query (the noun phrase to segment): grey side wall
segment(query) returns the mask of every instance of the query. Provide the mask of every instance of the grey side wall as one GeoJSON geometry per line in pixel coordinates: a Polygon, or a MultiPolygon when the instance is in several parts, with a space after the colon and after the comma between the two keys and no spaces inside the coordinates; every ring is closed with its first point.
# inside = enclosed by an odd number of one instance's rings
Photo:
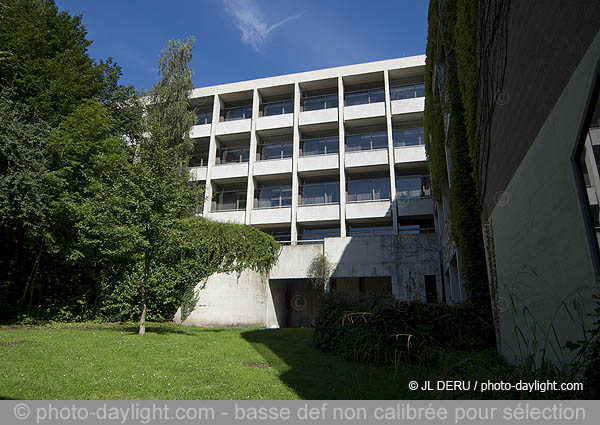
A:
{"type": "MultiPolygon", "coordinates": [[[[508,179],[503,196],[491,211],[484,227],[491,283],[497,292],[495,301],[501,355],[513,362],[522,362],[528,353],[544,354],[555,363],[566,364],[573,355],[563,348],[566,342],[583,338],[582,328],[592,326],[589,315],[594,310],[591,294],[598,293],[594,263],[597,261],[589,243],[585,206],[578,191],[578,180],[572,161],[579,140],[600,57],[600,34],[596,35],[550,109],[545,113],[539,132],[530,128],[524,129],[523,119],[514,123],[514,129],[508,129],[503,133],[498,130],[496,143],[507,142],[512,146],[523,143],[527,148],[515,168],[515,159],[499,152],[491,156],[497,167],[505,166],[514,170],[506,175],[508,179]]],[[[513,105],[511,96],[510,113],[499,114],[498,121],[508,127],[513,127],[509,117],[520,112],[533,123],[539,119],[550,99],[543,99],[541,92],[534,96],[521,109],[518,102],[513,105]],[[542,111],[537,111],[539,102],[541,102],[542,111]]],[[[553,90],[552,81],[546,81],[540,73],[539,89],[553,90]]],[[[551,61],[547,64],[549,74],[554,63],[551,61]]],[[[531,78],[522,76],[525,81],[531,78]]]]}
{"type": "MultiPolygon", "coordinates": [[[[507,51],[502,100],[495,108],[491,128],[489,162],[485,165],[487,172],[485,196],[483,202],[484,217],[490,213],[496,204],[499,192],[504,190],[534,142],[556,102],[600,28],[600,0],[513,0],[499,3],[510,4],[510,11],[506,47],[507,51]]],[[[490,71],[496,74],[504,72],[500,65],[490,71]]],[[[485,0],[482,7],[494,2],[485,0]]],[[[497,77],[482,75],[483,79],[497,77]]]]}

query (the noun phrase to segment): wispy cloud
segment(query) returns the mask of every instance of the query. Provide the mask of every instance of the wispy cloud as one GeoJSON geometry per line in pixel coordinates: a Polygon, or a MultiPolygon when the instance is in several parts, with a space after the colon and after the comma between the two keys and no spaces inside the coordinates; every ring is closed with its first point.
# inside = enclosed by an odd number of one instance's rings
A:
{"type": "Polygon", "coordinates": [[[234,19],[234,24],[242,33],[241,41],[249,45],[257,52],[261,52],[271,32],[286,23],[302,16],[307,11],[305,10],[293,16],[288,17],[274,24],[269,24],[264,16],[256,4],[253,0],[224,0],[225,9],[234,19]]]}

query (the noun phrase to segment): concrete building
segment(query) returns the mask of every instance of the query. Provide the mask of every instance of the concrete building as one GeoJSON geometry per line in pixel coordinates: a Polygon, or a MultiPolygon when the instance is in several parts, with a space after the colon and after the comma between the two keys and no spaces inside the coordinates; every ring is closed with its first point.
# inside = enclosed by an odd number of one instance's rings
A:
{"type": "Polygon", "coordinates": [[[284,327],[289,326],[310,326],[315,316],[318,292],[310,285],[308,270],[314,258],[324,254],[332,266],[329,290],[391,294],[400,299],[417,299],[437,302],[448,299],[459,303],[464,297],[464,290],[444,284],[441,276],[439,242],[435,232],[431,194],[423,136],[424,89],[423,85],[425,56],[415,56],[194,89],[190,102],[198,116],[198,124],[190,130],[196,146],[190,166],[192,179],[204,185],[207,201],[197,211],[207,218],[256,226],[274,236],[283,246],[278,265],[265,277],[247,271],[239,275],[214,275],[198,286],[199,300],[197,308],[186,320],[186,324],[284,327]]]}

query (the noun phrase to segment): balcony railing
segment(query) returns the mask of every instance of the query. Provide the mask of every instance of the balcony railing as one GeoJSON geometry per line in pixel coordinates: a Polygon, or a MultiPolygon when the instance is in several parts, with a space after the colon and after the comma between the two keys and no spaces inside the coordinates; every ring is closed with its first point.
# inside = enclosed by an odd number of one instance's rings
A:
{"type": "Polygon", "coordinates": [[[349,203],[356,202],[375,201],[382,200],[390,200],[390,182],[388,178],[376,178],[374,179],[365,179],[349,180],[347,184],[348,188],[347,193],[347,200],[349,203]]]}
{"type": "Polygon", "coordinates": [[[294,103],[292,99],[283,101],[263,103],[262,108],[262,115],[264,116],[279,115],[293,113],[294,109],[294,103]]]}
{"type": "Polygon", "coordinates": [[[435,226],[432,224],[417,224],[415,225],[400,225],[398,229],[399,234],[405,235],[414,234],[414,235],[421,234],[435,233],[435,226]]]}
{"type": "Polygon", "coordinates": [[[254,208],[277,208],[290,207],[292,203],[292,192],[291,185],[284,185],[282,186],[276,186],[259,188],[255,192],[254,208]]]}
{"type": "Polygon", "coordinates": [[[335,204],[339,203],[339,182],[333,182],[329,183],[317,183],[305,184],[300,186],[300,195],[299,204],[304,205],[335,204]]]}
{"type": "Polygon", "coordinates": [[[424,131],[423,127],[416,127],[418,128],[403,129],[399,129],[393,130],[392,135],[393,141],[395,147],[402,147],[422,145],[424,144],[424,131]]]}
{"type": "Polygon", "coordinates": [[[247,194],[246,190],[228,190],[226,191],[222,191],[215,193],[213,197],[212,212],[226,211],[245,210],[246,208],[246,202],[247,194]]]}
{"type": "Polygon", "coordinates": [[[293,155],[293,141],[285,141],[287,142],[259,144],[258,149],[258,160],[264,160],[276,159],[291,158],[293,155]]]}
{"type": "Polygon", "coordinates": [[[425,89],[423,83],[419,83],[417,84],[407,85],[392,87],[390,89],[390,96],[391,100],[398,100],[423,97],[425,96],[425,89]]]}
{"type": "Polygon", "coordinates": [[[396,178],[396,191],[398,199],[422,199],[431,197],[431,188],[429,176],[413,176],[409,177],[396,178]]]}
{"type": "Polygon", "coordinates": [[[305,111],[321,110],[323,109],[338,108],[338,94],[332,94],[330,95],[326,95],[306,97],[302,98],[302,110],[305,111]]]}
{"type": "Polygon", "coordinates": [[[192,154],[189,161],[189,166],[192,167],[204,167],[208,166],[208,152],[204,152],[202,153],[196,154],[192,154]]]}
{"type": "Polygon", "coordinates": [[[208,111],[210,112],[198,112],[196,113],[197,119],[196,125],[211,124],[212,122],[212,111],[208,111]]]}
{"type": "Polygon", "coordinates": [[[249,161],[249,147],[237,147],[235,148],[228,148],[222,149],[217,152],[217,159],[219,160],[219,164],[236,163],[245,163],[249,161]]]}
{"type": "Polygon", "coordinates": [[[338,136],[330,136],[332,137],[327,137],[304,139],[302,141],[302,147],[301,156],[327,155],[328,154],[339,153],[339,140],[338,136]]]}
{"type": "Polygon", "coordinates": [[[377,103],[385,101],[385,93],[383,88],[373,89],[360,91],[348,92],[345,93],[345,105],[348,106],[366,104],[377,103]]]}
{"type": "Polygon", "coordinates": [[[228,108],[224,108],[221,113],[221,118],[222,116],[223,121],[230,121],[246,119],[250,119],[252,116],[252,105],[247,106],[228,108]]]}
{"type": "Polygon", "coordinates": [[[387,149],[388,145],[387,136],[387,132],[383,131],[384,132],[376,132],[357,134],[351,134],[346,136],[346,149],[348,152],[359,151],[363,151],[383,149],[387,149]]]}

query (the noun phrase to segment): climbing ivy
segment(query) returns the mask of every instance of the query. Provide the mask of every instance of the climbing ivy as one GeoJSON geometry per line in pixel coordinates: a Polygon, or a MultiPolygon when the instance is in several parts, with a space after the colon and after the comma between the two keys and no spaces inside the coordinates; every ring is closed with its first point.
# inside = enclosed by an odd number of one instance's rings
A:
{"type": "Polygon", "coordinates": [[[462,275],[464,283],[471,291],[471,300],[487,309],[489,305],[489,294],[479,206],[477,182],[474,176],[478,166],[478,140],[476,128],[477,102],[477,67],[476,62],[477,0],[448,0],[445,4],[445,9],[440,9],[437,1],[430,2],[425,84],[426,82],[425,134],[435,200],[440,200],[442,190],[447,180],[446,154],[451,160],[450,213],[452,233],[462,257],[462,275]],[[444,99],[440,99],[440,95],[434,84],[434,71],[438,60],[442,62],[438,70],[444,75],[437,75],[438,81],[443,81],[444,99]],[[449,114],[449,125],[446,133],[444,129],[444,112],[449,114]],[[445,22],[440,19],[441,11],[445,13],[445,22]]]}

